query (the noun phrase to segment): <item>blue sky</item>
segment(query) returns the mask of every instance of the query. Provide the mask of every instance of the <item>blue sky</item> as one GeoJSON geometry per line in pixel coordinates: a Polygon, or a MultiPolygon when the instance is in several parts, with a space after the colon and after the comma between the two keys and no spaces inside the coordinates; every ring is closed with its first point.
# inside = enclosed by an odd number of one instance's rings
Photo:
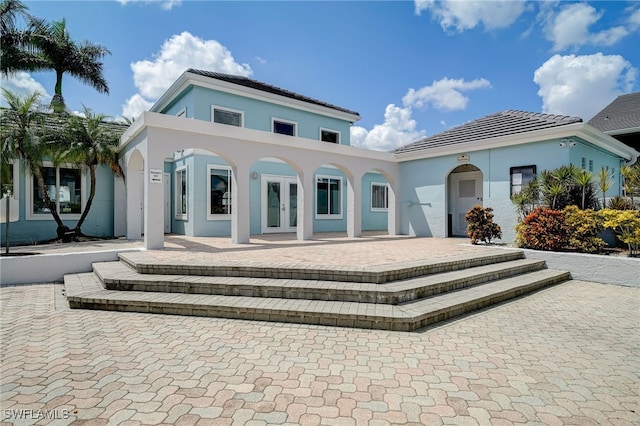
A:
{"type": "MultiPolygon", "coordinates": [[[[193,68],[238,74],[359,112],[362,118],[352,129],[352,144],[373,149],[388,150],[495,112],[510,109],[577,116],[587,120],[620,94],[640,91],[640,1],[573,2],[507,1],[275,1],[24,1],[32,15],[50,20],[66,19],[71,38],[101,43],[112,52],[103,61],[111,93],[102,95],[65,74],[63,92],[69,110],[82,111],[83,105],[112,117],[135,117],[150,106],[186,68],[193,68]]],[[[2,86],[18,92],[43,91],[47,103],[54,88],[54,73],[20,74],[1,80],[2,86]]]]}

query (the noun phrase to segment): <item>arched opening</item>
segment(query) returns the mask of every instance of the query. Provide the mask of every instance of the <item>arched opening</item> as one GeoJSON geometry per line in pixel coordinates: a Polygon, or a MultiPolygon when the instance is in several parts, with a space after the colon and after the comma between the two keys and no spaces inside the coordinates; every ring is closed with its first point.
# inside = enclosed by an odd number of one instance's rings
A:
{"type": "Polygon", "coordinates": [[[362,209],[361,213],[362,221],[362,232],[386,232],[390,235],[395,235],[394,226],[389,223],[394,223],[395,207],[395,192],[386,173],[382,170],[372,169],[363,174],[361,183],[362,191],[361,201],[362,209]]]}
{"type": "Polygon", "coordinates": [[[483,175],[481,170],[472,164],[463,164],[453,169],[449,174],[447,180],[447,236],[452,237],[465,237],[467,224],[465,217],[466,213],[476,205],[482,205],[483,201],[483,175]]]}
{"type": "Polygon", "coordinates": [[[143,176],[144,168],[144,159],[142,153],[136,149],[128,156],[126,166],[126,235],[128,240],[137,240],[141,238],[144,228],[143,224],[144,212],[144,180],[143,176]]]}

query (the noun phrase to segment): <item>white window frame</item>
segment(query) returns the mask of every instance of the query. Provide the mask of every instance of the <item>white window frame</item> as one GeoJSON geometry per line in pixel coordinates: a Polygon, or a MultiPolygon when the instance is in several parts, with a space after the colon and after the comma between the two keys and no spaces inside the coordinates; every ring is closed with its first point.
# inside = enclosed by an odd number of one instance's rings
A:
{"type": "Polygon", "coordinates": [[[186,116],[187,112],[187,108],[185,107],[184,107],[175,115],[178,117],[182,117],[187,118],[186,116]]]}
{"type": "MultiPolygon", "coordinates": [[[[342,219],[343,217],[344,205],[343,207],[344,187],[344,181],[341,176],[331,175],[316,175],[314,181],[315,183],[314,188],[315,202],[315,206],[314,211],[316,219],[342,219]],[[334,214],[328,213],[326,214],[318,213],[318,179],[326,179],[335,180],[339,181],[340,197],[339,195],[340,209],[340,214],[334,214]]],[[[332,205],[328,204],[328,209],[329,213],[331,210],[331,206],[332,205]]],[[[331,201],[329,197],[328,203],[331,201]]],[[[328,191],[328,195],[331,193],[328,191]]]]}
{"type": "Polygon", "coordinates": [[[370,210],[374,212],[384,212],[388,211],[388,195],[389,187],[387,183],[377,182],[371,182],[370,199],[370,210]],[[384,203],[387,207],[374,207],[373,203],[374,199],[373,194],[373,190],[374,186],[380,187],[384,187],[384,203]]]}
{"type": "Polygon", "coordinates": [[[341,142],[341,132],[333,129],[326,128],[320,127],[319,132],[319,140],[323,142],[329,143],[333,143],[334,142],[324,141],[322,139],[322,131],[334,133],[337,135],[337,142],[334,143],[340,146],[341,142]]]}
{"type": "Polygon", "coordinates": [[[294,121],[283,119],[276,117],[272,117],[271,122],[271,127],[272,133],[279,134],[286,136],[292,136],[297,137],[298,133],[298,123],[294,121]],[[280,122],[285,124],[289,124],[293,126],[294,130],[294,134],[293,135],[289,135],[275,132],[275,124],[276,122],[280,122]]]}
{"type": "Polygon", "coordinates": [[[214,214],[210,213],[211,199],[211,171],[215,169],[218,170],[227,170],[232,192],[231,193],[231,198],[233,195],[233,185],[231,184],[232,176],[232,170],[230,166],[222,165],[211,164],[207,164],[207,193],[206,214],[207,220],[231,220],[231,209],[230,213],[214,214]]]}
{"type": "Polygon", "coordinates": [[[211,105],[211,122],[217,124],[226,125],[236,127],[244,127],[244,111],[230,108],[217,105],[211,105]],[[215,110],[218,110],[231,113],[238,114],[240,115],[240,126],[234,126],[230,124],[224,123],[219,123],[215,121],[215,110]]]}
{"type": "Polygon", "coordinates": [[[189,195],[188,197],[189,189],[188,166],[185,165],[177,168],[174,172],[174,194],[175,202],[174,206],[175,215],[175,219],[180,220],[188,220],[189,204],[189,195]],[[182,178],[178,178],[179,173],[181,175],[184,171],[185,187],[186,195],[185,212],[179,212],[178,209],[182,204],[181,196],[182,192],[182,178]]]}
{"type": "MultiPolygon", "coordinates": [[[[19,168],[20,164],[19,160],[13,159],[7,162],[13,166],[12,177],[13,186],[12,191],[12,198],[18,200],[19,198],[19,168]]],[[[0,186],[0,196],[4,196],[4,193],[2,193],[2,189],[0,186]]]]}
{"type": "MultiPolygon", "coordinates": [[[[52,162],[45,162],[42,163],[42,167],[55,168],[56,172],[56,190],[59,191],[60,181],[60,169],[63,168],[81,170],[81,213],[64,213],[60,211],[59,200],[58,194],[54,194],[56,197],[56,208],[61,218],[71,220],[79,220],[86,206],[86,193],[87,181],[85,171],[70,164],[61,164],[55,167],[52,162]]],[[[34,176],[29,169],[29,171],[25,176],[26,213],[25,216],[26,220],[45,221],[49,221],[53,220],[53,216],[50,213],[46,214],[33,214],[33,189],[33,182],[34,176]]]]}

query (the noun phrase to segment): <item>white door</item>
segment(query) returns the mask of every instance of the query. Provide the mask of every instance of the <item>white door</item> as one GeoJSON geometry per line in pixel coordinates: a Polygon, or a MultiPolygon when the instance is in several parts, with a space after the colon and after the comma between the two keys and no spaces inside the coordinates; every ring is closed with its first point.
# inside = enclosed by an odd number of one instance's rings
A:
{"type": "Polygon", "coordinates": [[[466,236],[466,231],[467,225],[465,217],[467,212],[472,209],[475,205],[482,205],[483,200],[482,189],[482,172],[478,171],[469,172],[455,173],[451,174],[452,214],[452,233],[456,236],[466,236]]]}
{"type": "Polygon", "coordinates": [[[163,177],[164,191],[164,233],[171,233],[171,197],[170,174],[165,172],[163,177]]]}
{"type": "Polygon", "coordinates": [[[262,175],[262,206],[261,210],[262,233],[295,232],[297,224],[297,179],[293,177],[262,175]]]}

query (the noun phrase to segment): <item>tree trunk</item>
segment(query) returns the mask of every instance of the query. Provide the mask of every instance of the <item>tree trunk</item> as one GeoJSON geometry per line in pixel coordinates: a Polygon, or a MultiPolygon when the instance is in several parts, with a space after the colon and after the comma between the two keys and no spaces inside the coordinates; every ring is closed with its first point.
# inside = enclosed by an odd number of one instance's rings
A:
{"type": "Polygon", "coordinates": [[[95,195],[96,187],[96,179],[95,170],[96,166],[92,164],[89,166],[90,176],[90,194],[83,210],[80,218],[76,225],[75,230],[76,236],[82,236],[81,227],[85,220],[91,207],[95,195]]]}
{"type": "Polygon", "coordinates": [[[49,208],[51,214],[55,221],[57,225],[57,230],[56,230],[58,238],[62,238],[64,234],[68,229],[64,224],[59,215],[57,211],[55,203],[51,200],[47,189],[44,183],[44,179],[42,175],[42,172],[39,166],[32,167],[32,171],[37,181],[39,190],[43,195],[45,205],[49,208]]]}

